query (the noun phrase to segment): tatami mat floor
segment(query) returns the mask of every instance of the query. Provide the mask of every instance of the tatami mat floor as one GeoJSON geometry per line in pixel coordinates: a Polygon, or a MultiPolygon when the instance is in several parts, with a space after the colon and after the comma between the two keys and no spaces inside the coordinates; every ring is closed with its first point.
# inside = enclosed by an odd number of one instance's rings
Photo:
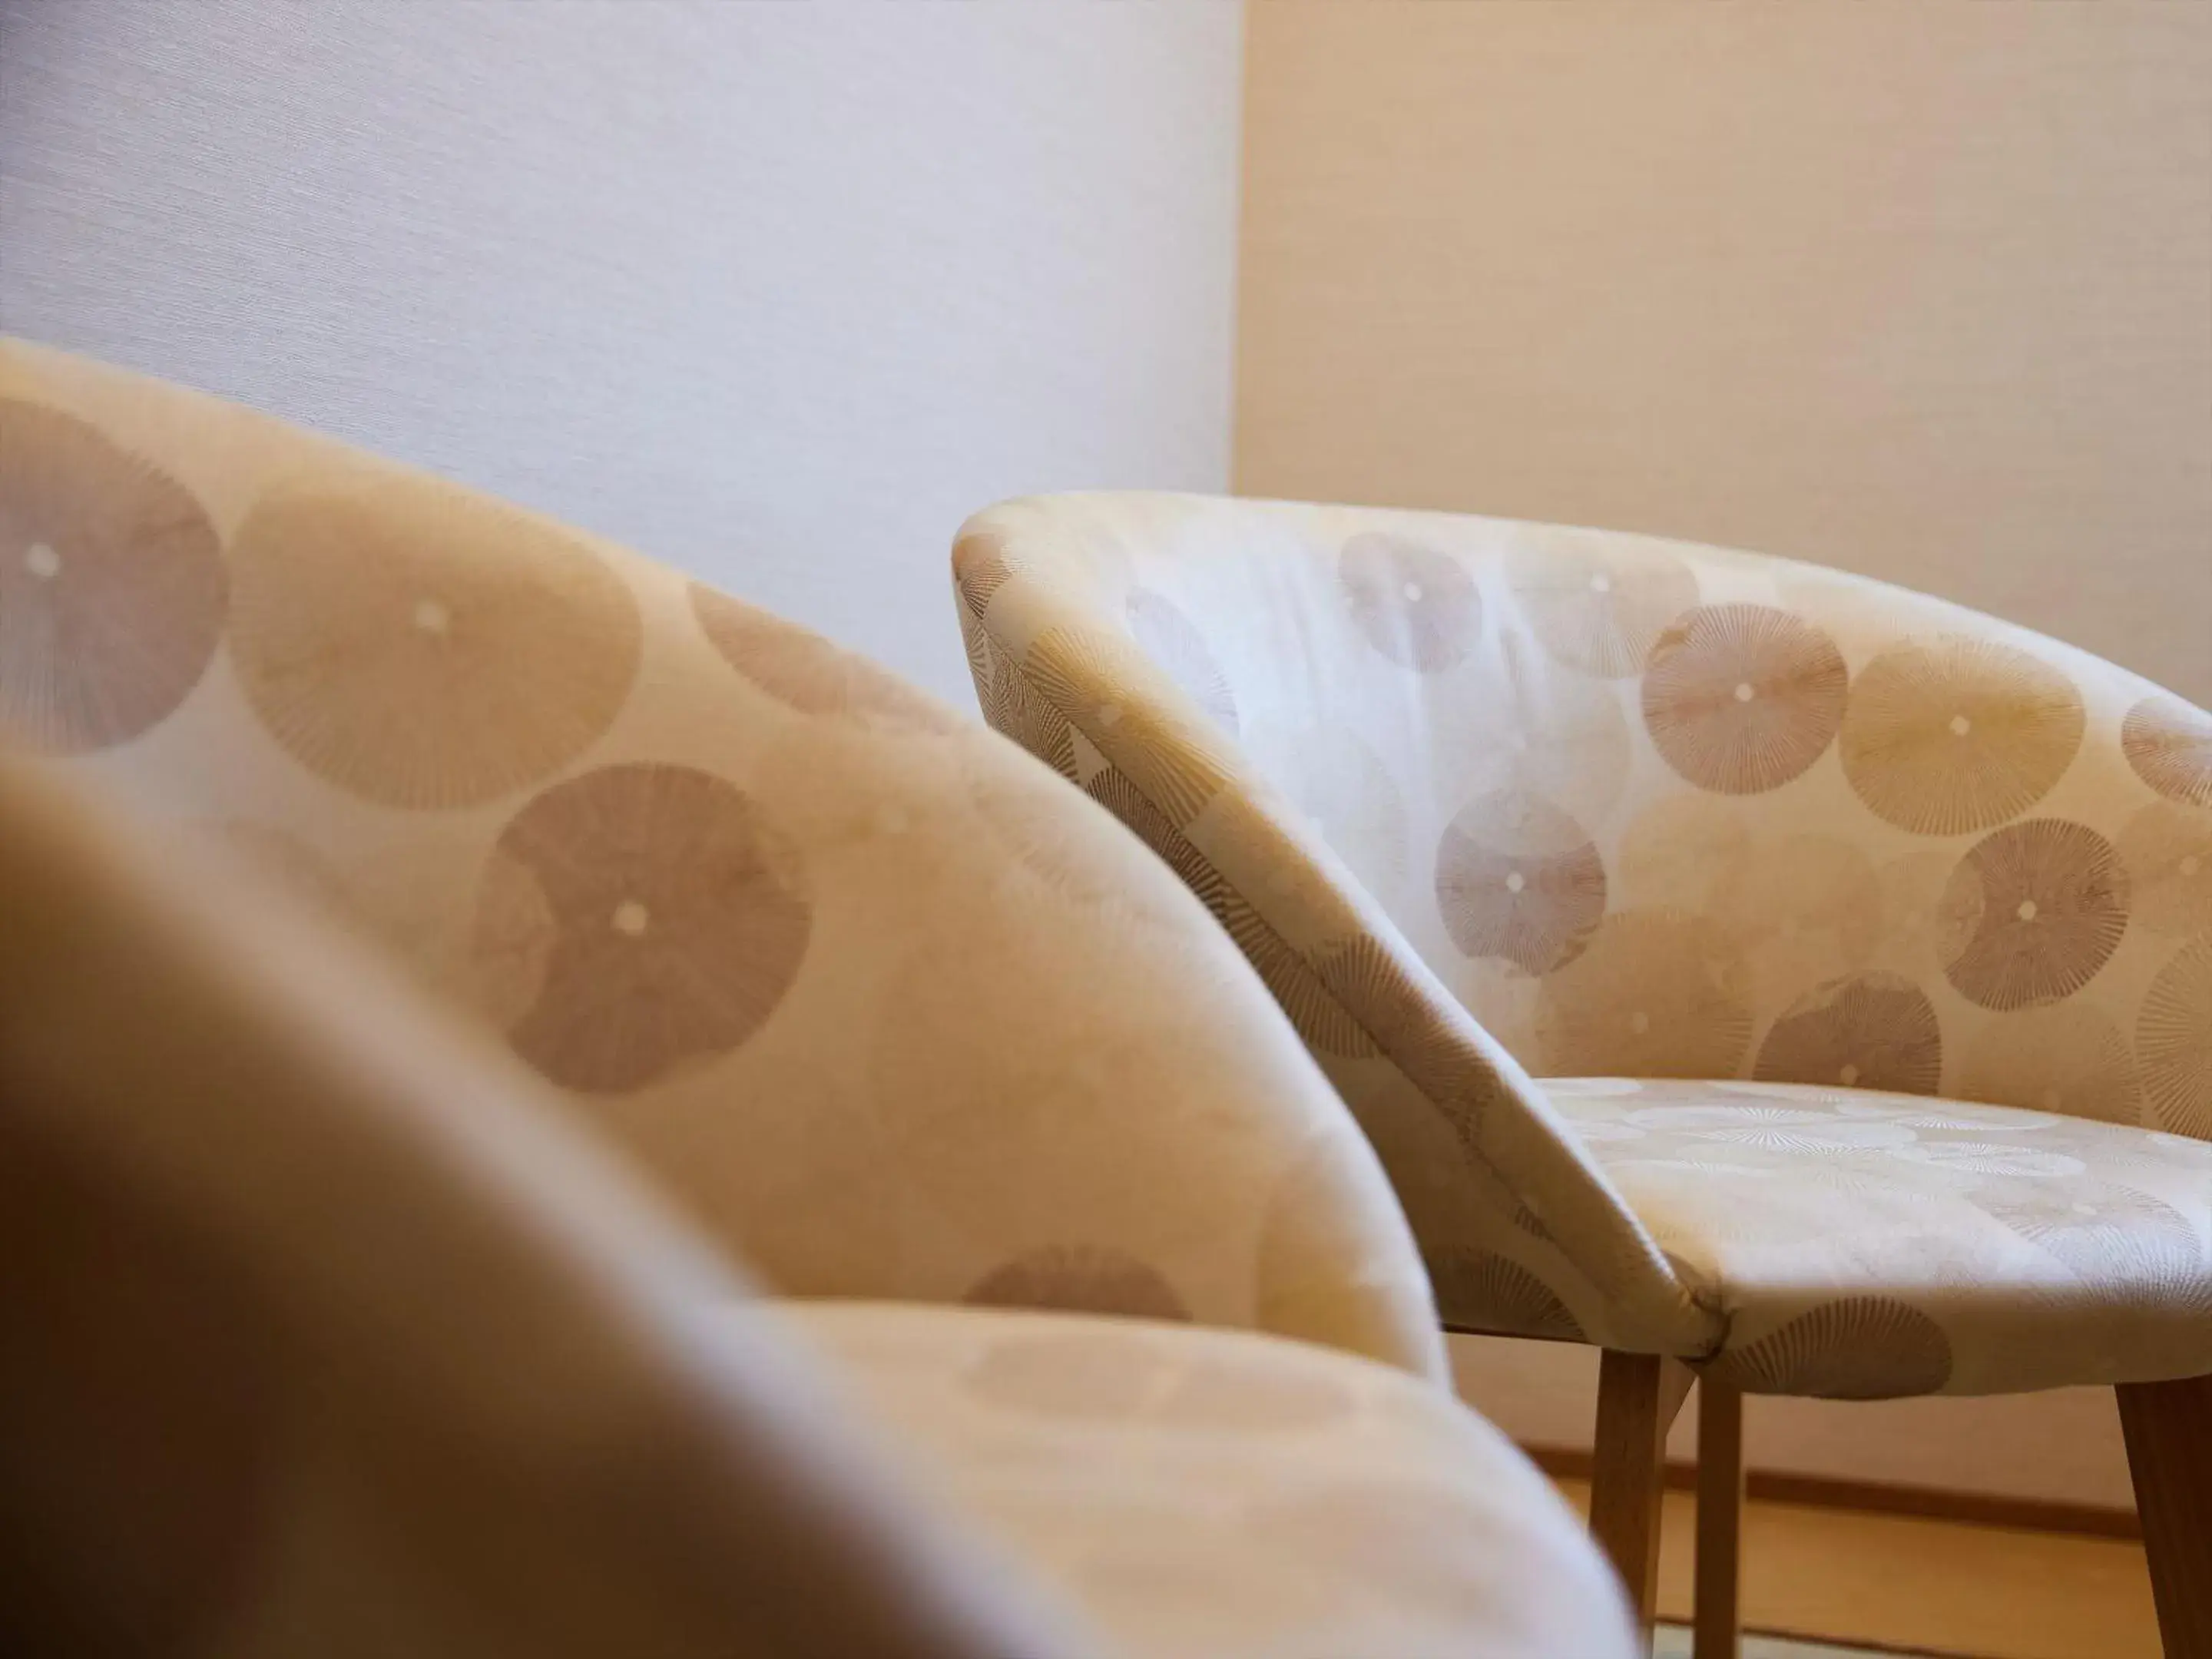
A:
{"type": "MultiPolygon", "coordinates": [[[[1984,1659],[2160,1659],[2160,1648],[2142,1547],[2131,1541],[1793,1504],[1753,1503],[1745,1516],[1743,1621],[1750,1629],[1790,1633],[1797,1646],[1745,1646],[1745,1659],[1829,1659],[1867,1652],[1984,1659]]],[[[1661,1617],[1680,1621],[1690,1615],[1694,1504],[1690,1493],[1668,1494],[1659,1591],[1661,1617]]],[[[1587,1504],[1585,1484],[1561,1482],[1572,1502],[1587,1504]]],[[[1686,1640],[1658,1651],[1671,1659],[1688,1652],[1686,1640]]]]}

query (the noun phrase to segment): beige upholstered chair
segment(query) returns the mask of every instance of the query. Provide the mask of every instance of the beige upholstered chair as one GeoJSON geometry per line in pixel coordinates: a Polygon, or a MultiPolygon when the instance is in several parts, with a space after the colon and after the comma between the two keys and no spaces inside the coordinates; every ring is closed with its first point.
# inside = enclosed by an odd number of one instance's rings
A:
{"type": "Polygon", "coordinates": [[[406,985],[308,916],[100,817],[44,774],[0,767],[0,1651],[27,1655],[654,1659],[1034,1659],[1465,1655],[1626,1659],[1630,1628],[1605,1566],[1534,1470],[1443,1392],[1394,1367],[1280,1338],[1138,1320],[924,1305],[752,1304],[720,1255],[675,1219],[591,1127],[480,1032],[441,1022],[406,985]]]}
{"type": "Polygon", "coordinates": [[[1357,1127],[1200,907],[1101,810],[995,735],[824,641],[617,547],[239,408],[46,349],[0,342],[0,726],[58,773],[99,787],[187,840],[216,842],[394,954],[449,1006],[465,1009],[628,1147],[708,1231],[784,1293],[1085,1308],[1278,1331],[1443,1375],[1431,1296],[1402,1215],[1357,1127]]]}
{"type": "Polygon", "coordinates": [[[1643,537],[1460,517],[1183,497],[1098,495],[1010,502],[970,521],[953,553],[959,616],[988,718],[1115,810],[1205,900],[1277,995],[1369,1133],[1412,1216],[1448,1326],[1601,1346],[1597,1528],[1649,1613],[1662,1439],[1695,1366],[1703,1381],[1702,1655],[1732,1651],[1739,1390],[1860,1398],[2118,1384],[2170,1653],[2212,1650],[2212,717],[2108,663],[1954,606],[1830,570],[1643,537]]]}

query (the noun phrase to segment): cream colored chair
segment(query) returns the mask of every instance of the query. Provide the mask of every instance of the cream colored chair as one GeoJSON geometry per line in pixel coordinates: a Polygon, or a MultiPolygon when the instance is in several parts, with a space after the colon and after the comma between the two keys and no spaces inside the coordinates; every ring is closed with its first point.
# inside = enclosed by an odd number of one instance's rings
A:
{"type": "Polygon", "coordinates": [[[1471,1655],[1626,1659],[1630,1631],[1606,1567],[1533,1468],[1444,1393],[1396,1368],[1283,1339],[1129,1319],[919,1305],[754,1304],[717,1252],[677,1221],[588,1125],[479,1033],[440,1021],[408,988],[310,919],[166,846],[124,834],[53,782],[0,767],[0,1650],[14,1655],[640,1659],[1048,1659],[1471,1655]]]}
{"type": "Polygon", "coordinates": [[[1443,1376],[1431,1299],[1402,1215],[1355,1126],[1202,909],[1101,811],[996,736],[824,641],[617,547],[239,408],[40,348],[0,343],[0,725],[58,774],[99,787],[185,840],[216,844],[394,955],[447,1006],[466,1010],[629,1148],[712,1234],[785,1293],[1047,1305],[1274,1330],[1443,1376]]]}
{"type": "Polygon", "coordinates": [[[1206,913],[1101,811],[1007,744],[823,641],[607,544],[229,406],[29,346],[0,347],[0,1650],[114,1653],[980,1655],[1619,1656],[1628,1629],[1610,1578],[1534,1470],[1445,1392],[1432,1302],[1405,1221],[1357,1128],[1206,913]],[[737,1260],[783,1295],[842,1299],[745,1304],[737,1260]]]}
{"type": "Polygon", "coordinates": [[[1954,606],[1826,569],[1642,537],[1462,517],[1172,496],[1096,495],[1013,501],[971,520],[953,553],[959,617],[988,717],[1110,806],[1206,901],[1279,1000],[1366,1129],[1413,1219],[1449,1327],[1602,1346],[1595,1527],[1650,1618],[1662,1439],[1695,1369],[1701,1379],[1700,1656],[1733,1652],[1741,1390],[1856,1399],[2117,1384],[2169,1654],[2212,1652],[2212,717],[2108,663],[1954,606]]]}

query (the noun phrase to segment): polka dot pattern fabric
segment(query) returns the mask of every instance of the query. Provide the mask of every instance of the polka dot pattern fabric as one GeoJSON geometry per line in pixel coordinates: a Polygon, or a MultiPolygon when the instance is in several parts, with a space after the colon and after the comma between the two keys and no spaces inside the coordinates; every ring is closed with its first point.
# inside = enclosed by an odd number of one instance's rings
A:
{"type": "MultiPolygon", "coordinates": [[[[618,1138],[713,1234],[790,1293],[1171,1310],[1198,1324],[1263,1326],[1442,1376],[1442,1344],[1417,1251],[1371,1150],[1205,911],[1106,812],[995,734],[829,641],[605,542],[244,410],[37,347],[0,346],[0,740],[265,877],[388,953],[618,1138]]],[[[1163,594],[1132,613],[1227,718],[1226,685],[1191,622],[1163,594]]],[[[1043,697],[1008,678],[1003,720],[1048,750],[1066,727],[1043,697]]]]}
{"type": "MultiPolygon", "coordinates": [[[[2165,1193],[2212,1126],[2212,718],[2085,653],[1950,605],[1838,572],[1650,537],[1460,516],[1168,495],[1089,495],[1014,501],[970,520],[954,551],[955,585],[987,714],[1109,804],[1178,872],[1245,949],[1377,1146],[1422,1243],[1447,1323],[1711,1358],[1811,1319],[1741,1375],[1747,1387],[1812,1392],[1821,1366],[1783,1362],[1814,1339],[1899,1356],[1885,1392],[1985,1390],[2212,1372],[2212,1321],[2169,1341],[2158,1316],[2110,1319],[2077,1344],[2067,1325],[2099,1292],[2053,1293],[2029,1322],[1990,1315],[2018,1286],[1966,1243],[1941,1288],[1839,1243],[1794,1271],[1828,1297],[1905,1310],[1838,1323],[1760,1273],[1719,1267],[1740,1182],[1697,1166],[1654,1214],[1643,1185],[1625,1185],[1605,1124],[1564,1111],[1535,1079],[1562,1077],[1800,1085],[1876,1100],[1883,1091],[2085,1121],[2106,1188],[2165,1193]],[[1188,623],[1170,653],[1127,619],[1134,592],[1188,623]],[[1026,730],[997,712],[1036,703],[1026,730]]],[[[2136,1224],[2113,1219],[2113,1297],[2196,1307],[2212,1224],[2185,1204],[2159,1261],[2197,1261],[2197,1279],[2131,1279],[2136,1224]]],[[[2043,1270],[2098,1283],[2096,1251],[2078,1240],[2062,1265],[2043,1270]]],[[[1978,1213],[1964,1200],[1915,1211],[1924,1230],[1978,1213]]],[[[1836,1171],[1814,1158],[1776,1171],[1778,1189],[1836,1171]]]]}
{"type": "Polygon", "coordinates": [[[874,1413],[912,1457],[914,1480],[1095,1617],[1115,1653],[1216,1659],[1341,1659],[1341,1656],[1482,1655],[1486,1659],[1607,1659],[1632,1651],[1619,1588],[1554,1491],[1496,1431],[1440,1394],[1387,1368],[1243,1334],[1058,1316],[857,1305],[783,1304],[764,1311],[836,1362],[860,1409],[874,1413]]]}

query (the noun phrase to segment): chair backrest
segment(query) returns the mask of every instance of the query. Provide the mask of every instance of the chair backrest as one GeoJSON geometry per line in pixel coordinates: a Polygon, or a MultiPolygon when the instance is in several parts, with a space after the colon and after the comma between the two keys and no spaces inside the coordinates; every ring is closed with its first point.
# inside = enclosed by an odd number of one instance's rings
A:
{"type": "Polygon", "coordinates": [[[1356,1127],[1199,907],[1102,812],[1000,738],[833,645],[616,546],[228,404],[36,347],[0,343],[0,720],[51,764],[270,872],[404,960],[425,985],[497,1028],[522,1060],[584,1103],[775,1286],[799,1293],[1031,1302],[1261,1327],[1439,1371],[1432,1306],[1401,1215],[1356,1127]]]}
{"type": "Polygon", "coordinates": [[[1951,1094],[2212,1136],[2212,717],[2089,655],[1953,605],[1834,571],[1650,538],[1457,516],[1165,495],[1089,495],[1013,501],[971,520],[954,555],[959,608],[987,715],[1113,806],[1175,863],[1238,937],[1382,1147],[1410,1204],[1419,1204],[1413,1108],[1366,1063],[1378,1044],[1431,1103],[1471,1095],[1532,1146],[1513,1152],[1498,1127],[1474,1133],[1496,1163],[1578,1205],[1610,1194],[1590,1168],[1563,1174],[1547,1143],[1562,1134],[1527,1075],[1741,1077],[1951,1094]],[[1389,964],[1348,970],[1360,951],[1389,964]]]}
{"type": "Polygon", "coordinates": [[[823,1379],[733,1309],[746,1292],[718,1257],[662,1211],[507,1054],[437,1018],[416,993],[313,920],[160,846],[127,837],[46,778],[0,763],[0,1644],[10,1654],[571,1655],[1030,1656],[1091,1650],[1024,1577],[905,1495],[868,1438],[826,1401],[823,1379]]]}
{"type": "Polygon", "coordinates": [[[1089,619],[1133,641],[1319,830],[1415,948],[1522,1061],[1538,1074],[1736,1077],[1936,1091],[2207,1133],[2182,1079],[2161,1067],[2154,986],[2185,999],[2194,939],[2212,927],[2212,716],[2087,653],[1951,605],[1843,573],[1652,538],[1464,517],[1175,498],[1102,496],[1015,506],[975,526],[1006,532],[1035,586],[1079,570],[1089,619]],[[2078,1042],[2114,1056],[2071,1097],[2032,1058],[2078,1042]],[[2121,1060],[2140,1036],[2146,1049],[2137,1089],[2121,1060]]]}

